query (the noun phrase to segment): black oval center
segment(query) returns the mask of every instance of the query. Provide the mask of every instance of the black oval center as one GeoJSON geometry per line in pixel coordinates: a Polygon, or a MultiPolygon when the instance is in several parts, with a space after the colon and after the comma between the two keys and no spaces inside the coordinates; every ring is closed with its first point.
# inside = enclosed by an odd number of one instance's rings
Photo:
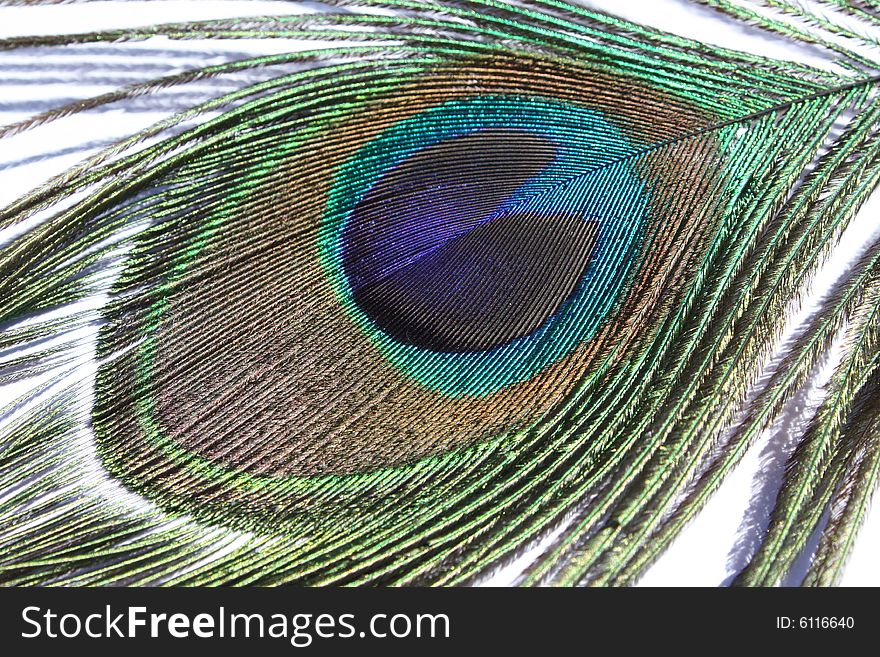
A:
{"type": "Polygon", "coordinates": [[[441,352],[482,351],[514,340],[538,329],[573,292],[589,264],[596,238],[596,223],[571,214],[511,210],[501,213],[495,211],[523,184],[541,173],[553,160],[557,148],[545,137],[518,130],[487,129],[441,142],[419,151],[383,175],[357,205],[343,233],[343,269],[352,288],[355,301],[380,329],[401,342],[441,352]]]}

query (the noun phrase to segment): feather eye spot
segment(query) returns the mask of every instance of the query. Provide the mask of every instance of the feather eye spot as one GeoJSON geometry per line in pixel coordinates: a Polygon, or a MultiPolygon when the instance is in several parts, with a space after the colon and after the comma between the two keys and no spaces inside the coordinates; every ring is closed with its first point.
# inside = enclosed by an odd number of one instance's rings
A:
{"type": "Polygon", "coordinates": [[[503,207],[508,198],[553,161],[557,150],[549,139],[523,131],[492,129],[455,137],[419,151],[383,176],[360,201],[344,231],[343,267],[357,303],[382,331],[400,342],[439,352],[462,352],[486,350],[524,336],[539,328],[570,296],[587,269],[595,244],[597,223],[576,213],[557,213],[503,207]]]}
{"type": "Polygon", "coordinates": [[[563,358],[595,334],[624,290],[623,284],[640,243],[650,195],[642,176],[630,163],[616,161],[631,150],[628,138],[598,111],[556,98],[493,95],[451,100],[395,124],[362,147],[341,169],[331,192],[325,228],[325,261],[341,301],[382,352],[419,382],[452,395],[484,395],[528,379],[563,358]],[[480,370],[474,368],[473,358],[481,358],[480,370]]]}

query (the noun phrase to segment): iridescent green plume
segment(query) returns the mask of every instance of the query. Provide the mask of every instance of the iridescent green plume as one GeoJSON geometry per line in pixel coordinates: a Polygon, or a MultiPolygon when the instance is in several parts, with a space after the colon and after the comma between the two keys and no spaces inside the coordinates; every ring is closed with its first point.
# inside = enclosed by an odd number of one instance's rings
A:
{"type": "Polygon", "coordinates": [[[843,354],[821,404],[793,454],[764,541],[737,582],[760,585],[782,582],[818,527],[825,528],[806,583],[829,584],[838,579],[878,479],[880,244],[871,244],[773,369],[761,379],[796,299],[880,178],[880,61],[871,57],[874,42],[850,25],[880,26],[880,11],[873,3],[825,0],[821,17],[783,0],[750,3],[704,2],[730,22],[743,21],[827,58],[822,69],[697,43],[560,1],[436,0],[333,0],[322,13],[186,23],[120,31],[0,41],[0,50],[74,51],[166,37],[162,44],[258,39],[297,46],[180,72],[45,112],[0,130],[0,142],[55,120],[212,84],[215,95],[102,151],[0,211],[0,384],[40,380],[0,411],[0,581],[6,584],[474,584],[531,549],[534,556],[518,584],[631,584],[673,540],[813,371],[834,338],[843,335],[843,354]],[[54,339],[99,324],[97,344],[54,339]],[[77,350],[96,349],[97,373],[75,367],[77,350]]]}

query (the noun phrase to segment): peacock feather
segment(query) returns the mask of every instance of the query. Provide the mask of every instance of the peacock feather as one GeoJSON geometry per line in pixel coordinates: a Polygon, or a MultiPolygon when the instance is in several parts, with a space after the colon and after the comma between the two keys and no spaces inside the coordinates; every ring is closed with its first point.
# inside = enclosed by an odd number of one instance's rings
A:
{"type": "Polygon", "coordinates": [[[863,238],[857,257],[811,314],[791,331],[791,313],[880,178],[880,5],[870,0],[704,0],[697,9],[787,43],[810,58],[776,59],[698,42],[608,15],[574,0],[324,0],[320,3],[279,3],[283,15],[224,18],[116,30],[0,40],[0,70],[16,57],[87,58],[124,51],[131,62],[152,49],[193,48],[187,66],[120,83],[113,91],[50,106],[0,129],[0,147],[85,115],[128,116],[157,98],[175,108],[167,117],[85,153],[82,161],[33,190],[17,189],[0,215],[0,380],[0,580],[7,585],[473,584],[514,563],[516,584],[619,585],[636,581],[703,506],[756,440],[810,381],[834,345],[837,355],[821,401],[800,432],[765,531],[737,583],[766,586],[785,582],[818,531],[821,536],[804,583],[825,585],[839,580],[880,472],[880,240],[863,238]],[[228,57],[199,58],[199,50],[228,49],[228,57]]]}

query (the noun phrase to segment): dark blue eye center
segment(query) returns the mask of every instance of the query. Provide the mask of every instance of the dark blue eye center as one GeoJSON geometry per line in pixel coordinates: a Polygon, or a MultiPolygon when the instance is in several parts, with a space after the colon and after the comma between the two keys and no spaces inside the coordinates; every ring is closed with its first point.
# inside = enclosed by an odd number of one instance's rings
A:
{"type": "Polygon", "coordinates": [[[383,332],[404,343],[440,352],[482,351],[514,340],[538,329],[572,293],[589,264],[598,226],[575,213],[531,210],[527,204],[499,209],[511,195],[551,164],[557,152],[556,144],[545,137],[521,130],[486,129],[448,139],[418,151],[380,177],[355,207],[343,235],[343,267],[357,304],[383,332]]]}
{"type": "Polygon", "coordinates": [[[340,308],[390,364],[425,386],[456,396],[484,396],[531,377],[565,358],[594,336],[624,295],[626,278],[639,251],[651,193],[631,157],[636,148],[627,135],[594,109],[543,97],[491,95],[453,99],[389,124],[359,146],[335,173],[317,246],[340,308]]]}

